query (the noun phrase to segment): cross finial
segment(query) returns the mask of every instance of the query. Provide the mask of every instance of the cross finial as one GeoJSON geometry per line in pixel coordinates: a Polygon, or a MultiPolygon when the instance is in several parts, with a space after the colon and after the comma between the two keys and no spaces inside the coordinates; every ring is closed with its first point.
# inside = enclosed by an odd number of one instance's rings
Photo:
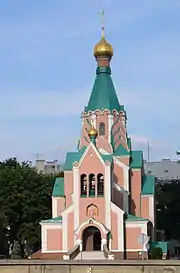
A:
{"type": "Polygon", "coordinates": [[[104,10],[100,10],[102,11],[98,12],[99,17],[100,15],[101,21],[101,27],[102,33],[102,37],[104,37],[104,10]]]}

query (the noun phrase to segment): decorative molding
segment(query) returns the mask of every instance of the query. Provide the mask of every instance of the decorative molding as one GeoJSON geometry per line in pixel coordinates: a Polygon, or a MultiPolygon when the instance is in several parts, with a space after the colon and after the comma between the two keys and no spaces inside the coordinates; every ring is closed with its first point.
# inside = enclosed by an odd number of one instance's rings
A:
{"type": "Polygon", "coordinates": [[[58,216],[57,213],[57,202],[58,204],[57,200],[59,200],[57,198],[52,196],[52,218],[54,218],[58,216]]]}
{"type": "Polygon", "coordinates": [[[79,234],[81,230],[82,231],[85,227],[86,228],[89,226],[93,226],[93,225],[98,227],[102,233],[103,232],[104,234],[108,234],[109,232],[109,231],[103,224],[98,221],[94,220],[93,218],[89,218],[88,220],[80,224],[77,229],[76,228],[74,232],[76,236],[76,238],[80,238],[79,234]]]}
{"type": "Polygon", "coordinates": [[[93,112],[91,116],[91,125],[92,123],[97,130],[97,118],[95,113],[93,112]]]}
{"type": "Polygon", "coordinates": [[[105,174],[104,187],[105,203],[105,223],[108,229],[110,230],[111,228],[111,194],[112,190],[111,177],[111,167],[109,164],[105,166],[105,174]]]}
{"type": "MultiPolygon", "coordinates": [[[[80,194],[80,182],[79,167],[75,167],[74,165],[73,170],[73,193],[74,209],[74,219],[77,219],[74,222],[74,229],[76,229],[76,228],[79,224],[79,210],[80,194]]],[[[76,241],[75,235],[74,238],[74,245],[76,241]]]]}
{"type": "Polygon", "coordinates": [[[114,121],[114,115],[110,114],[108,114],[108,140],[110,144],[111,142],[111,131],[114,121]]]}
{"type": "Polygon", "coordinates": [[[117,236],[118,244],[118,251],[124,251],[124,211],[118,207],[113,203],[111,201],[111,207],[112,211],[116,213],[117,217],[117,225],[118,229],[117,227],[118,232],[117,236]]]}
{"type": "Polygon", "coordinates": [[[136,227],[140,228],[138,227],[144,228],[145,224],[147,229],[147,225],[149,221],[145,220],[144,221],[142,220],[132,221],[134,220],[131,221],[129,220],[124,223],[126,223],[126,227],[136,227]]]}
{"type": "Polygon", "coordinates": [[[76,160],[73,164],[73,167],[78,167],[79,165],[79,164],[76,160]]]}
{"type": "Polygon", "coordinates": [[[129,166],[128,166],[122,162],[116,157],[113,157],[115,163],[122,168],[123,168],[124,180],[124,189],[129,192],[129,166]]]}
{"type": "Polygon", "coordinates": [[[100,147],[99,149],[98,149],[101,154],[111,154],[105,150],[104,149],[100,147]]]}
{"type": "Polygon", "coordinates": [[[64,251],[68,251],[68,214],[71,213],[74,209],[74,205],[70,205],[72,206],[69,206],[66,210],[62,212],[62,250],[64,251]]]}

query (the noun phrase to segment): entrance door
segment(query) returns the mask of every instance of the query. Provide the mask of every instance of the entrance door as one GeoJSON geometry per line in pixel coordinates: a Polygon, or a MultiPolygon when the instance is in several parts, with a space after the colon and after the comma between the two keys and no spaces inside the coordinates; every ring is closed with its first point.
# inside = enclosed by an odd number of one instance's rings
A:
{"type": "Polygon", "coordinates": [[[83,233],[83,251],[100,251],[101,249],[101,234],[98,228],[94,227],[95,226],[91,226],[87,228],[86,228],[83,233]]]}

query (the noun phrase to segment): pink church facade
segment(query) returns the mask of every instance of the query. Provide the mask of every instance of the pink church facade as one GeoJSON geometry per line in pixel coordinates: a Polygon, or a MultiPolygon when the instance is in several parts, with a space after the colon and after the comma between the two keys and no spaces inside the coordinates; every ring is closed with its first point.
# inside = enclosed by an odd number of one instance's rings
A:
{"type": "Polygon", "coordinates": [[[82,129],[77,151],[67,153],[64,168],[64,178],[57,178],[55,182],[52,197],[52,219],[41,221],[41,250],[38,257],[45,258],[78,259],[135,259],[142,255],[147,255],[147,246],[141,243],[140,238],[144,233],[150,240],[154,240],[155,232],[155,198],[154,196],[155,180],[153,176],[144,174],[143,159],[143,155],[142,151],[134,151],[131,146],[131,140],[128,136],[126,125],[127,121],[127,115],[123,105],[119,103],[111,77],[110,61],[113,54],[112,47],[106,41],[104,36],[95,48],[94,54],[97,62],[96,77],[89,101],[82,114],[82,129]],[[96,50],[100,44],[101,50],[96,50]],[[102,50],[102,44],[105,48],[102,50]]]}

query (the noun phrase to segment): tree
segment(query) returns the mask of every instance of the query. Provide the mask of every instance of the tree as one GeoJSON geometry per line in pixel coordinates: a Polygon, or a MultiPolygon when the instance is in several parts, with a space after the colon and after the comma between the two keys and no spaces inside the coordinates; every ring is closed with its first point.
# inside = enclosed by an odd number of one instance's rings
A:
{"type": "Polygon", "coordinates": [[[165,230],[166,235],[168,240],[169,239],[175,238],[180,239],[180,228],[179,230],[180,224],[180,180],[172,180],[171,182],[162,184],[158,183],[156,189],[157,211],[157,228],[160,229],[165,230]]]}
{"type": "Polygon", "coordinates": [[[19,163],[16,158],[11,158],[0,163],[0,221],[3,226],[4,234],[6,233],[7,227],[10,227],[9,235],[9,239],[11,242],[18,241],[22,247],[25,241],[34,248],[35,251],[40,248],[40,227],[39,222],[43,219],[51,218],[51,197],[54,177],[51,175],[45,175],[41,173],[37,173],[36,169],[31,167],[28,162],[19,163]]]}
{"type": "Polygon", "coordinates": [[[56,176],[56,177],[60,177],[63,178],[64,176],[64,171],[60,171],[56,176]]]}
{"type": "Polygon", "coordinates": [[[162,259],[163,253],[162,249],[159,247],[154,247],[156,248],[152,248],[150,252],[150,259],[162,259]]]}

